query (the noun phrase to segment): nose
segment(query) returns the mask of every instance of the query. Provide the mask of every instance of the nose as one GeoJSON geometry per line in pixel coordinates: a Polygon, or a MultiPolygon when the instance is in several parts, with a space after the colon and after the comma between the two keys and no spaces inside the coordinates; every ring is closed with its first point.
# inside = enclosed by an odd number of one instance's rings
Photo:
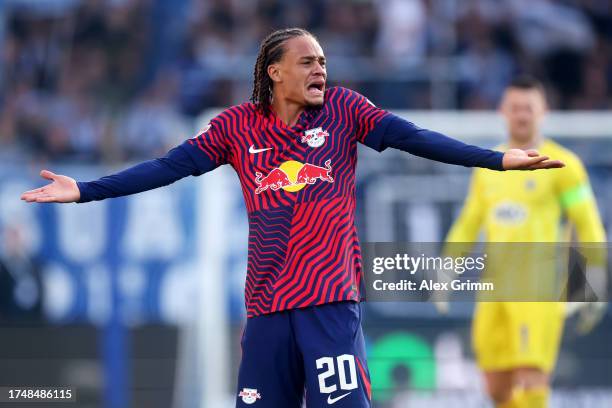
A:
{"type": "Polygon", "coordinates": [[[314,72],[315,74],[319,74],[325,76],[326,74],[326,69],[321,63],[317,61],[314,65],[314,72]]]}

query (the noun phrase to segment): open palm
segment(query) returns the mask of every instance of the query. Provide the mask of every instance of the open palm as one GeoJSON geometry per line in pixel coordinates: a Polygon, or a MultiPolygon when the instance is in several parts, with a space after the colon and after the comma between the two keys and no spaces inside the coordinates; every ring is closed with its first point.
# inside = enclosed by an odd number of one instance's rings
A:
{"type": "Polygon", "coordinates": [[[25,192],[21,195],[21,199],[28,202],[48,203],[52,202],[65,203],[75,202],[79,200],[80,196],[80,192],[75,180],[69,177],[55,174],[47,170],[42,170],[40,174],[44,179],[52,180],[51,183],[39,188],[25,192]]]}
{"type": "Polygon", "coordinates": [[[508,149],[503,156],[503,168],[506,170],[531,170],[542,169],[561,168],[565,166],[561,161],[555,160],[549,160],[549,157],[545,156],[540,156],[536,150],[508,149]]]}

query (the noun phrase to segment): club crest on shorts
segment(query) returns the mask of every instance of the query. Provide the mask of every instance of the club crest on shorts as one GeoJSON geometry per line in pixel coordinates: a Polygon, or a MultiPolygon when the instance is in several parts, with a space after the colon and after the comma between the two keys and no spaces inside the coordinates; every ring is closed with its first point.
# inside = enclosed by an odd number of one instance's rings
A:
{"type": "Polygon", "coordinates": [[[257,389],[245,388],[243,388],[243,390],[239,392],[238,396],[242,398],[242,401],[247,404],[253,404],[259,399],[261,399],[261,395],[257,391],[257,389]]]}
{"type": "Polygon", "coordinates": [[[305,131],[301,139],[301,143],[307,143],[309,146],[314,148],[319,147],[325,142],[326,137],[328,137],[329,133],[321,127],[310,129],[305,131]]]}

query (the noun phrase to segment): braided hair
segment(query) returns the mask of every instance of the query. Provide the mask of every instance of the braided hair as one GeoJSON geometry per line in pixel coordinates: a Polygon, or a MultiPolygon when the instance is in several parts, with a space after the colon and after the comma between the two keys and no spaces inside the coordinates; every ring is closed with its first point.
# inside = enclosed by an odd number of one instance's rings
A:
{"type": "Polygon", "coordinates": [[[251,100],[265,114],[269,113],[272,97],[272,81],[267,72],[267,68],[281,59],[285,51],[284,44],[289,39],[301,36],[310,36],[314,38],[314,36],[306,30],[299,28],[288,28],[275,31],[268,35],[261,43],[254,70],[254,75],[253,90],[251,100]]]}

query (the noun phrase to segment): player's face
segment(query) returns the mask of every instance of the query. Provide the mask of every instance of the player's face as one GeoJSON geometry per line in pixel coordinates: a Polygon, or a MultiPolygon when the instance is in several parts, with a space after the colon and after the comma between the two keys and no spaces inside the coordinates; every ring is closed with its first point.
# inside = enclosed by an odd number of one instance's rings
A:
{"type": "Polygon", "coordinates": [[[316,106],[323,104],[326,79],[326,71],[325,58],[322,48],[312,36],[299,36],[288,40],[285,44],[285,52],[279,63],[273,65],[271,74],[275,88],[275,95],[279,95],[289,102],[305,105],[316,106]]]}
{"type": "Polygon", "coordinates": [[[506,122],[511,138],[515,141],[521,143],[527,143],[535,139],[539,134],[539,127],[546,113],[547,108],[545,99],[541,91],[536,89],[528,89],[508,88],[504,94],[500,110],[506,122]]]}

